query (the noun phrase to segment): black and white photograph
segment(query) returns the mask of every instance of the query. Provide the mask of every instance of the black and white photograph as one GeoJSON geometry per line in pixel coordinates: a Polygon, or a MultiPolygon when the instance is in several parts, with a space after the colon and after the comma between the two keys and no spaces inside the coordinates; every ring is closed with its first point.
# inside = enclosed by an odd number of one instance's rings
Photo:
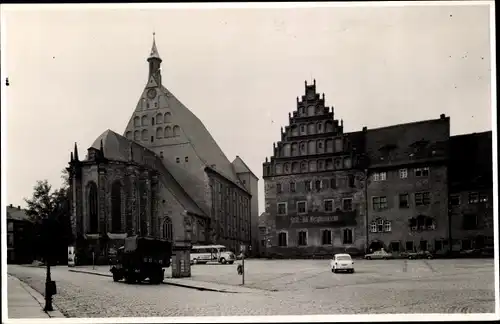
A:
{"type": "Polygon", "coordinates": [[[494,1],[406,1],[326,2],[229,2],[157,3],[1,4],[1,47],[2,323],[127,323],[427,321],[500,320],[495,5],[494,1]]]}

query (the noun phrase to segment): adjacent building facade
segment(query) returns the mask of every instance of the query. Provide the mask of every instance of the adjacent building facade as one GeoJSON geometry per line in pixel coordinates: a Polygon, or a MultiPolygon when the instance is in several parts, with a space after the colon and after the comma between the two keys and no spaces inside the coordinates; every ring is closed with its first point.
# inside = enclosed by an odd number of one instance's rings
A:
{"type": "Polygon", "coordinates": [[[273,155],[263,163],[263,176],[265,183],[265,220],[260,223],[261,243],[268,255],[299,256],[322,255],[347,251],[354,254],[385,249],[397,254],[404,251],[432,250],[437,253],[445,253],[451,249],[450,238],[462,249],[492,243],[492,224],[493,210],[491,201],[492,187],[491,132],[450,137],[450,118],[444,115],[436,119],[372,129],[364,128],[357,132],[343,133],[343,121],[335,118],[334,109],[325,106],[325,99],[316,92],[316,82],[311,85],[305,84],[305,95],[297,99],[296,108],[289,116],[289,124],[282,128],[281,140],[273,145],[273,155]],[[471,147],[479,147],[488,154],[468,154],[469,162],[462,169],[458,167],[465,141],[471,147]],[[457,211],[457,196],[464,197],[471,193],[473,202],[457,211]],[[473,229],[465,229],[463,219],[470,219],[473,229]]]}
{"type": "Polygon", "coordinates": [[[34,246],[33,248],[34,240],[34,223],[26,213],[20,206],[15,207],[12,204],[6,207],[7,213],[7,263],[31,263],[35,257],[34,246]]]}
{"type": "Polygon", "coordinates": [[[205,244],[214,243],[223,244],[236,252],[241,245],[258,244],[257,223],[258,219],[257,208],[258,202],[257,185],[258,179],[238,155],[233,162],[229,161],[201,121],[168,90],[162,85],[161,60],[154,39],[151,53],[147,60],[149,65],[148,81],[122,135],[109,130],[100,135],[88,150],[86,158],[80,159],[76,144],[71,156],[69,168],[72,192],[72,225],[77,244],[83,255],[95,250],[103,257],[129,233],[160,237],[171,240],[176,248],[187,247],[193,244],[205,244]]]}

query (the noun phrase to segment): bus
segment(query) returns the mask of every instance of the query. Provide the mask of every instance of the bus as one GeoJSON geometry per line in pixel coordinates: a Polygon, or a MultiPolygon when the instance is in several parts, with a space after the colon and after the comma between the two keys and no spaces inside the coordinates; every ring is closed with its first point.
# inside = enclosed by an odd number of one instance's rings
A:
{"type": "Polygon", "coordinates": [[[230,251],[223,245],[197,245],[191,247],[190,258],[191,264],[205,264],[209,262],[217,262],[223,264],[233,264],[236,258],[234,253],[230,251]]]}

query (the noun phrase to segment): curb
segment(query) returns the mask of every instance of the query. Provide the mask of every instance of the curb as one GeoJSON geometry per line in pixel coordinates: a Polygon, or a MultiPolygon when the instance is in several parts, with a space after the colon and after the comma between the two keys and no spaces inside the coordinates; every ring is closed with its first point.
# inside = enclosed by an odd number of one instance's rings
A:
{"type": "Polygon", "coordinates": [[[49,318],[66,318],[66,317],[58,308],[55,304],[56,303],[52,302],[53,311],[44,311],[45,297],[29,285],[20,279],[16,277],[13,275],[7,274],[11,277],[18,281],[19,281],[20,285],[25,289],[27,293],[37,301],[41,308],[44,313],[46,313],[49,318]]]}
{"type": "MultiPolygon", "coordinates": [[[[195,289],[201,291],[208,291],[226,293],[243,293],[245,292],[240,292],[227,290],[223,289],[218,289],[202,287],[191,285],[184,284],[180,283],[168,282],[163,281],[162,284],[170,285],[175,286],[186,288],[195,289]]],[[[68,269],[68,271],[72,272],[89,274],[94,275],[113,278],[112,277],[112,275],[95,272],[91,271],[81,270],[72,269],[68,269]]]]}

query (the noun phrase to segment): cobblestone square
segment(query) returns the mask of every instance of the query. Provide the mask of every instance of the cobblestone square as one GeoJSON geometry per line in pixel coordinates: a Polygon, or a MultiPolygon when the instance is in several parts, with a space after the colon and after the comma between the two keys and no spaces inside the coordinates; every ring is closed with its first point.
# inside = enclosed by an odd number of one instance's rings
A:
{"type": "MultiPolygon", "coordinates": [[[[494,313],[494,274],[493,259],[464,259],[460,260],[393,260],[375,261],[355,260],[356,274],[333,274],[329,268],[329,260],[245,260],[246,274],[245,286],[255,288],[253,293],[225,293],[204,291],[167,285],[153,286],[147,284],[135,285],[114,282],[108,277],[89,274],[70,272],[67,267],[54,267],[52,278],[57,281],[58,292],[53,301],[67,317],[124,317],[147,316],[208,316],[349,314],[384,313],[494,313]]],[[[236,271],[236,265],[194,265],[191,280],[230,285],[241,285],[241,278],[236,271]]],[[[9,266],[8,271],[42,293],[45,279],[45,268],[9,266]]],[[[95,267],[98,272],[107,274],[108,267],[95,267]]]]}

